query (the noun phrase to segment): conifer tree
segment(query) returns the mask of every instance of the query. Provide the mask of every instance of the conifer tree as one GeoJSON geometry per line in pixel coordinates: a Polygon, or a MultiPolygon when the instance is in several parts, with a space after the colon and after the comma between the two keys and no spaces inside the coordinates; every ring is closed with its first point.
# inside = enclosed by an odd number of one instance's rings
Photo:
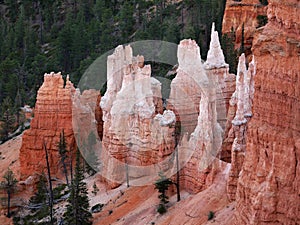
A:
{"type": "Polygon", "coordinates": [[[80,159],[80,153],[78,149],[77,148],[76,157],[76,162],[74,178],[72,181],[71,187],[70,194],[68,201],[67,209],[64,215],[64,224],[69,225],[90,225],[92,224],[91,220],[92,216],[90,212],[89,211],[89,199],[88,199],[86,183],[83,181],[84,177],[83,170],[80,159]]]}
{"type": "Polygon", "coordinates": [[[170,179],[166,178],[164,174],[161,171],[159,174],[159,178],[155,183],[155,189],[158,189],[159,194],[160,193],[158,197],[160,199],[160,203],[157,209],[157,212],[161,213],[159,214],[164,214],[167,210],[166,205],[169,201],[168,202],[168,197],[166,194],[166,192],[171,184],[172,184],[172,181],[170,179]]]}
{"type": "Polygon", "coordinates": [[[2,105],[2,115],[1,122],[3,123],[1,127],[0,134],[3,140],[7,140],[10,132],[12,131],[14,127],[15,119],[13,106],[12,99],[11,101],[10,97],[6,97],[3,102],[2,105]]]}
{"type": "Polygon", "coordinates": [[[4,189],[6,191],[7,195],[7,216],[9,219],[11,215],[10,210],[10,205],[11,195],[15,190],[17,182],[17,181],[14,174],[10,169],[9,167],[4,176],[3,175],[4,181],[1,182],[1,189],[4,189]]]}
{"type": "Polygon", "coordinates": [[[63,166],[63,170],[66,180],[67,185],[69,185],[68,175],[67,164],[66,159],[67,161],[67,152],[68,154],[67,148],[67,144],[65,138],[64,131],[63,129],[60,135],[60,140],[58,144],[59,152],[61,160],[62,166],[63,166]]]}

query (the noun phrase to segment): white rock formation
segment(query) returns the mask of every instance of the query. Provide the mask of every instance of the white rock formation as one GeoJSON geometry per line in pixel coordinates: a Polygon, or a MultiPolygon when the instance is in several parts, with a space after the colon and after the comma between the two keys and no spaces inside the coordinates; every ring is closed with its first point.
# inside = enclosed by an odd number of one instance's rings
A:
{"type": "Polygon", "coordinates": [[[108,70],[107,74],[109,81],[107,84],[107,91],[101,101],[100,105],[103,110],[103,118],[104,122],[103,131],[103,153],[102,158],[105,162],[102,173],[109,180],[114,181],[109,185],[116,187],[125,180],[125,162],[129,164],[129,177],[133,179],[148,176],[150,170],[142,169],[160,162],[174,151],[175,140],[174,136],[176,117],[172,111],[165,111],[161,116],[162,107],[161,82],[151,77],[151,69],[150,65],[144,65],[144,59],[142,56],[132,57],[132,50],[130,46],[123,47],[119,46],[112,55],[108,57],[108,70]]]}
{"type": "MultiPolygon", "coordinates": [[[[237,109],[236,114],[232,122],[235,125],[240,125],[247,122],[246,118],[244,116],[244,109],[246,102],[245,104],[246,99],[244,99],[245,97],[245,91],[246,93],[244,82],[245,84],[245,80],[244,78],[247,74],[247,70],[245,60],[245,56],[243,53],[239,58],[239,62],[237,71],[236,86],[236,90],[234,94],[233,95],[232,103],[236,103],[237,105],[237,109]]],[[[248,88],[247,86],[247,90],[249,90],[248,88]]]]}
{"type": "Polygon", "coordinates": [[[204,64],[205,69],[210,69],[226,67],[228,68],[229,66],[225,61],[223,52],[219,41],[218,33],[219,32],[215,31],[215,25],[213,22],[211,32],[211,38],[210,47],[207,55],[207,59],[205,63],[204,64]]]}
{"type": "Polygon", "coordinates": [[[208,83],[208,77],[202,75],[205,74],[201,60],[200,49],[196,42],[193,40],[187,39],[189,40],[182,40],[179,45],[177,55],[179,64],[176,77],[172,80],[171,87],[170,95],[167,108],[175,112],[177,120],[180,120],[181,126],[184,130],[190,134],[193,132],[197,124],[197,120],[199,113],[199,106],[201,94],[201,86],[208,83]]]}

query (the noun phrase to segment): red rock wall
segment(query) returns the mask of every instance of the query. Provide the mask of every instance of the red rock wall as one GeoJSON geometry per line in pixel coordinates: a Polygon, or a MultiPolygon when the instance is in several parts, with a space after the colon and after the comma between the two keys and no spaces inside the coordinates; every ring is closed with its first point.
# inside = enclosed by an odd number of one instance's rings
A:
{"type": "Polygon", "coordinates": [[[268,12],[269,23],[255,35],[252,49],[257,61],[257,74],[255,78],[255,92],[253,109],[254,115],[248,127],[247,144],[245,159],[238,185],[235,224],[300,224],[300,218],[300,95],[300,78],[299,74],[300,68],[300,38],[299,34],[300,20],[300,8],[299,1],[295,0],[280,1],[270,0],[268,12]]]}
{"type": "Polygon", "coordinates": [[[20,152],[20,169],[21,179],[25,179],[30,176],[43,171],[46,172],[46,165],[45,152],[42,144],[45,142],[48,150],[51,172],[54,176],[60,174],[59,155],[57,146],[60,137],[60,133],[64,130],[65,135],[68,147],[73,147],[75,143],[72,126],[72,93],[75,89],[69,80],[64,88],[64,82],[60,73],[58,74],[50,73],[52,74],[45,74],[43,84],[38,91],[33,120],[32,120],[30,129],[24,132],[23,136],[22,145],[20,152]]]}
{"type": "Polygon", "coordinates": [[[260,4],[259,0],[242,0],[241,2],[237,2],[232,0],[227,0],[224,15],[222,27],[222,34],[230,34],[233,30],[235,34],[235,48],[238,49],[240,48],[242,36],[242,26],[244,22],[244,40],[245,52],[246,56],[251,55],[251,50],[253,38],[256,28],[258,24],[256,19],[258,15],[266,15],[267,7],[260,4]]]}

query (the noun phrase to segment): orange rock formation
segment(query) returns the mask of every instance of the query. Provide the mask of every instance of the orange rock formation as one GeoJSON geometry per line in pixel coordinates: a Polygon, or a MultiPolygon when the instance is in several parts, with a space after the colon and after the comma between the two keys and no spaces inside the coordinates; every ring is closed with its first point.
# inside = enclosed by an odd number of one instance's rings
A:
{"type": "Polygon", "coordinates": [[[258,25],[257,18],[258,15],[266,15],[267,7],[261,4],[259,0],[243,0],[239,2],[232,0],[228,0],[226,3],[222,27],[222,34],[229,34],[233,31],[235,35],[235,48],[237,49],[241,46],[242,32],[242,27],[244,23],[244,40],[245,52],[246,56],[250,55],[251,51],[253,36],[255,32],[258,25]]]}
{"type": "Polygon", "coordinates": [[[300,48],[300,11],[299,1],[295,0],[280,1],[269,0],[268,15],[269,23],[255,35],[252,48],[257,64],[257,72],[255,80],[255,90],[253,110],[254,114],[248,128],[247,145],[245,159],[238,183],[235,219],[235,224],[299,224],[300,218],[300,105],[300,62],[299,58],[300,48]]]}
{"type": "Polygon", "coordinates": [[[30,176],[43,171],[46,172],[46,164],[45,153],[43,143],[45,143],[48,151],[51,170],[54,176],[60,174],[59,155],[57,145],[59,141],[60,133],[64,130],[66,141],[69,147],[74,147],[75,143],[72,126],[72,95],[75,90],[72,84],[67,77],[66,85],[64,87],[64,81],[61,74],[50,73],[52,74],[44,74],[44,82],[38,91],[34,113],[34,117],[31,122],[31,126],[29,130],[25,131],[23,135],[22,146],[20,150],[20,169],[21,179],[25,179],[30,176]]]}

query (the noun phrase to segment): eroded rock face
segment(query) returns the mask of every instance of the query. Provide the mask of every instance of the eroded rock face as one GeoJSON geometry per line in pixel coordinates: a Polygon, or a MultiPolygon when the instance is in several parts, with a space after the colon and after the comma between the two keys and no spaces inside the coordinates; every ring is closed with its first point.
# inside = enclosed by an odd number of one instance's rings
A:
{"type": "Polygon", "coordinates": [[[237,185],[239,177],[243,164],[246,151],[247,130],[248,124],[252,116],[252,108],[254,89],[254,81],[253,81],[256,71],[256,65],[254,61],[254,56],[247,71],[245,59],[245,55],[243,53],[239,58],[239,62],[237,71],[236,90],[232,96],[229,106],[236,109],[235,116],[229,114],[227,124],[231,123],[231,127],[223,143],[223,147],[230,146],[231,160],[231,166],[229,174],[229,178],[227,184],[227,194],[229,201],[235,201],[237,185]]]}
{"type": "Polygon", "coordinates": [[[299,72],[300,68],[299,53],[300,40],[299,35],[300,19],[299,2],[295,0],[281,1],[270,0],[268,13],[269,23],[261,30],[256,35],[253,42],[253,51],[257,65],[257,73],[255,79],[255,90],[253,108],[253,117],[248,127],[247,144],[247,150],[243,166],[238,183],[235,219],[235,224],[298,224],[300,220],[300,143],[300,79],[299,72]]]}
{"type": "Polygon", "coordinates": [[[258,25],[257,15],[266,16],[267,6],[261,5],[259,0],[243,0],[239,2],[232,0],[227,0],[224,15],[222,27],[222,33],[230,35],[233,30],[235,37],[235,49],[239,49],[241,45],[242,35],[242,27],[244,23],[244,40],[245,52],[246,56],[251,55],[251,50],[253,37],[255,32],[258,25]]]}
{"type": "Polygon", "coordinates": [[[75,143],[72,126],[72,95],[74,94],[75,90],[72,84],[67,77],[66,85],[64,87],[64,81],[61,74],[50,73],[52,74],[44,74],[44,82],[38,91],[34,113],[34,117],[31,122],[31,126],[29,130],[25,131],[23,135],[22,146],[20,150],[20,169],[21,179],[24,180],[30,176],[43,171],[46,172],[46,164],[45,151],[43,146],[45,142],[48,152],[51,171],[54,176],[58,175],[61,173],[59,161],[60,161],[57,145],[60,137],[60,133],[64,130],[66,141],[69,148],[74,147],[75,143]]]}
{"type": "Polygon", "coordinates": [[[207,60],[204,64],[205,71],[208,78],[213,84],[216,90],[216,99],[217,119],[223,129],[225,129],[225,125],[227,120],[227,114],[229,107],[229,102],[231,97],[235,90],[235,84],[236,76],[229,73],[229,65],[225,61],[223,52],[221,48],[217,31],[215,31],[214,22],[211,31],[211,37],[210,48],[208,52],[207,60]]]}
{"type": "Polygon", "coordinates": [[[102,111],[98,103],[101,99],[100,92],[94,89],[84,90],[81,94],[79,89],[76,89],[76,91],[73,95],[72,101],[73,103],[72,111],[73,127],[74,134],[76,138],[77,145],[86,162],[96,171],[99,171],[95,162],[97,161],[100,162],[102,130],[102,119],[98,116],[102,115],[102,111]]]}
{"type": "MultiPolygon", "coordinates": [[[[178,55],[179,67],[177,76],[182,79],[180,83],[177,77],[172,81],[170,101],[181,110],[174,110],[183,114],[179,116],[184,135],[178,147],[179,160],[182,168],[180,172],[181,181],[181,187],[191,192],[196,193],[205,189],[211,184],[215,176],[220,170],[220,160],[216,158],[221,148],[223,130],[220,124],[226,122],[226,105],[228,105],[230,97],[234,91],[235,83],[235,76],[228,73],[228,65],[225,63],[223,53],[219,43],[217,31],[216,33],[213,27],[212,32],[212,40],[207,62],[203,65],[200,59],[198,47],[193,41],[187,40],[183,40],[180,44],[178,50],[178,55]],[[189,94],[188,99],[197,96],[194,100],[196,105],[196,100],[200,99],[199,104],[199,109],[191,112],[198,114],[195,127],[191,134],[185,131],[189,121],[184,121],[183,119],[187,113],[180,105],[183,100],[182,95],[172,95],[172,93],[180,93],[181,89],[188,90],[193,84],[196,88],[193,93],[184,92],[189,94]],[[192,83],[185,83],[186,79],[192,83]]],[[[189,129],[194,128],[190,126],[189,129]]]]}
{"type": "Polygon", "coordinates": [[[178,47],[178,60],[179,66],[177,70],[177,74],[175,78],[171,81],[171,89],[167,108],[175,112],[177,121],[180,121],[182,130],[185,132],[192,133],[196,127],[197,123],[197,119],[199,114],[199,106],[201,95],[201,81],[208,78],[201,76],[204,72],[200,56],[200,49],[194,40],[188,40],[182,40],[178,47]]]}
{"type": "MultiPolygon", "coordinates": [[[[108,57],[108,67],[113,68],[107,72],[108,81],[107,91],[101,100],[100,105],[103,110],[104,129],[103,130],[103,157],[107,162],[103,169],[103,174],[111,180],[110,187],[115,187],[124,181],[126,169],[124,163],[137,166],[145,166],[154,164],[162,160],[173,152],[175,144],[174,135],[176,118],[172,111],[166,111],[162,114],[157,114],[162,111],[161,83],[157,80],[151,77],[151,68],[148,64],[144,66],[143,56],[133,57],[131,46],[118,46],[115,51],[114,54],[108,57]]],[[[136,178],[147,175],[131,170],[129,173],[130,178],[136,178]]]]}

